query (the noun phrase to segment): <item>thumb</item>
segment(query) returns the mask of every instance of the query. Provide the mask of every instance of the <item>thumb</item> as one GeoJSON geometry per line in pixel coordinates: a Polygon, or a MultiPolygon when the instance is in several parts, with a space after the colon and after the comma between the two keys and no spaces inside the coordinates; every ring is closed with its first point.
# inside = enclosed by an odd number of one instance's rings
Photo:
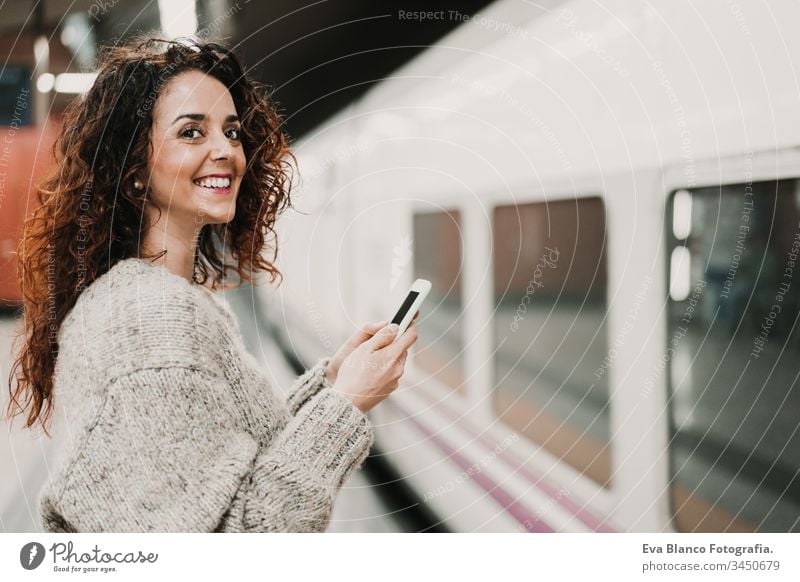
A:
{"type": "Polygon", "coordinates": [[[371,351],[375,351],[389,345],[395,338],[398,328],[398,324],[390,324],[380,330],[367,342],[371,351]]]}

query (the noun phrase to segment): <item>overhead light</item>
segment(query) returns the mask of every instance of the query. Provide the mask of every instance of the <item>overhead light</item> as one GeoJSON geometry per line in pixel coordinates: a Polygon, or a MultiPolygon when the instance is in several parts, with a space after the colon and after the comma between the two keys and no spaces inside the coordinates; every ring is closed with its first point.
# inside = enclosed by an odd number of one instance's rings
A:
{"type": "Polygon", "coordinates": [[[55,76],[50,73],[44,73],[37,78],[36,85],[38,91],[42,93],[47,93],[53,90],[55,82],[55,76]]]}
{"type": "Polygon", "coordinates": [[[686,190],[678,190],[673,197],[673,232],[676,239],[681,240],[688,238],[691,232],[692,214],[692,196],[690,192],[686,190]]]}
{"type": "Polygon", "coordinates": [[[39,36],[34,43],[34,54],[35,60],[37,65],[41,63],[46,62],[49,58],[49,44],[48,40],[46,36],[39,36]]]}
{"type": "Polygon", "coordinates": [[[195,0],[158,0],[158,4],[161,26],[162,31],[169,40],[179,37],[183,37],[196,34],[198,25],[196,10],[195,0]]]}
{"type": "Polygon", "coordinates": [[[55,83],[55,91],[61,93],[85,93],[91,88],[97,76],[97,73],[63,73],[56,76],[55,83]]]}
{"type": "Polygon", "coordinates": [[[689,295],[691,284],[691,255],[689,250],[684,246],[678,246],[672,250],[670,265],[670,295],[673,301],[679,302],[685,300],[689,295]]]}
{"type": "Polygon", "coordinates": [[[74,25],[67,25],[63,27],[60,38],[61,42],[64,46],[70,46],[77,40],[78,34],[76,29],[74,25]]]}
{"type": "Polygon", "coordinates": [[[74,13],[65,17],[62,23],[62,28],[60,37],[61,43],[71,51],[74,56],[74,63],[78,68],[78,70],[93,70],[95,63],[97,50],[93,28],[89,23],[90,16],[85,13],[74,13]]]}
{"type": "Polygon", "coordinates": [[[53,90],[59,93],[72,94],[78,94],[87,92],[93,84],[97,76],[97,73],[63,73],[55,76],[51,73],[44,73],[38,77],[36,82],[37,90],[42,93],[47,93],[53,90]]]}

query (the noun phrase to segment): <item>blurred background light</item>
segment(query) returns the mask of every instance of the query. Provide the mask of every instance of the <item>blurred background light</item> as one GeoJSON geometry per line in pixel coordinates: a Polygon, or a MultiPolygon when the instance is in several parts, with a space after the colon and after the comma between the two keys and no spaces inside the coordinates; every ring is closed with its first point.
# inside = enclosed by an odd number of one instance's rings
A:
{"type": "Polygon", "coordinates": [[[685,239],[691,234],[692,208],[692,201],[691,194],[685,190],[679,190],[674,194],[673,209],[673,233],[676,239],[681,240],[685,239]]]}
{"type": "Polygon", "coordinates": [[[37,89],[40,93],[47,93],[53,90],[55,83],[55,76],[50,73],[46,73],[39,76],[36,83],[37,89]]]}
{"type": "Polygon", "coordinates": [[[61,93],[79,94],[88,91],[96,78],[96,73],[61,73],[55,77],[55,88],[56,92],[61,93]]]}
{"type": "Polygon", "coordinates": [[[161,29],[168,39],[172,39],[179,37],[192,35],[197,33],[198,23],[195,0],[158,0],[158,5],[161,25],[161,29]]]}
{"type": "Polygon", "coordinates": [[[691,257],[689,250],[683,246],[675,247],[671,255],[670,272],[670,295],[673,301],[683,301],[688,297],[691,285],[690,275],[691,257]]]}

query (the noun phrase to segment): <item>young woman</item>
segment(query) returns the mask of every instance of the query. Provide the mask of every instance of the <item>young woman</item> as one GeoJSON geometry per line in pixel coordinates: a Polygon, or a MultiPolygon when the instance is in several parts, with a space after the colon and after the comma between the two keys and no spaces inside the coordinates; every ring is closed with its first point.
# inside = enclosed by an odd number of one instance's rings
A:
{"type": "Polygon", "coordinates": [[[19,272],[24,295],[24,345],[11,373],[9,417],[27,412],[27,428],[40,423],[46,432],[53,411],[60,426],[61,459],[40,497],[41,518],[46,531],[323,531],[327,526],[336,493],[368,453],[374,434],[365,413],[396,388],[416,333],[413,325],[395,341],[396,326],[366,325],[329,358],[325,358],[297,380],[286,399],[271,388],[265,374],[245,351],[234,317],[214,293],[231,269],[244,281],[263,270],[274,280],[281,275],[264,256],[278,214],[289,205],[291,156],[278,117],[259,86],[245,74],[235,54],[214,43],[147,41],[104,50],[94,86],[68,109],[55,150],[57,167],[40,188],[41,205],[26,226],[19,250],[19,272]]]}

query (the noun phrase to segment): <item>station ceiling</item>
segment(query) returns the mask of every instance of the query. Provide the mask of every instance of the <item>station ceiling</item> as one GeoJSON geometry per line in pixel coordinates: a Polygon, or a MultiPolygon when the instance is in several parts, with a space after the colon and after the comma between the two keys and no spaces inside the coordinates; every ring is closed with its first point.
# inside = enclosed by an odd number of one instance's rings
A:
{"type": "MultiPolygon", "coordinates": [[[[414,0],[371,2],[364,0],[196,0],[198,27],[236,48],[255,77],[274,91],[273,96],[286,121],[286,129],[291,138],[297,138],[322,122],[463,22],[461,15],[472,15],[488,4],[490,0],[414,0]],[[417,11],[438,12],[438,16],[423,19],[408,16],[417,11]]],[[[7,0],[0,5],[0,35],[6,43],[23,43],[17,39],[45,33],[55,42],[68,14],[89,13],[95,43],[102,44],[142,32],[157,31],[160,25],[158,0],[7,0]]]]}

